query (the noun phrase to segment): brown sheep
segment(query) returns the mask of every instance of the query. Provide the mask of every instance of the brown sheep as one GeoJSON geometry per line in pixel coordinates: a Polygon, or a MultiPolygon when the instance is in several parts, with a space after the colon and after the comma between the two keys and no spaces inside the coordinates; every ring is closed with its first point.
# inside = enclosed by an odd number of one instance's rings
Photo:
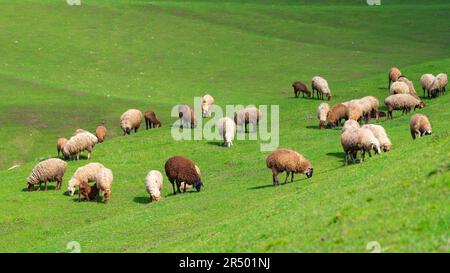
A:
{"type": "Polygon", "coordinates": [[[308,178],[312,177],[313,173],[313,168],[309,161],[307,160],[300,154],[295,151],[288,149],[278,149],[270,154],[266,159],[266,163],[267,167],[271,169],[273,174],[273,186],[279,185],[278,174],[286,171],[285,185],[286,184],[289,176],[291,173],[291,182],[293,182],[294,177],[294,173],[304,173],[308,178]]]}
{"type": "Polygon", "coordinates": [[[293,83],[292,86],[294,90],[295,97],[299,97],[299,94],[302,93],[302,96],[303,98],[306,93],[307,97],[311,97],[311,91],[308,90],[307,86],[303,83],[299,81],[297,81],[293,83]]]}
{"type": "MultiPolygon", "coordinates": [[[[203,184],[201,178],[196,169],[195,165],[193,161],[185,157],[181,156],[174,156],[169,158],[165,164],[165,171],[167,176],[173,187],[173,194],[181,193],[180,188],[181,182],[185,182],[184,185],[188,184],[194,186],[199,193],[203,184]],[[175,182],[177,186],[177,193],[175,190],[175,182]]],[[[186,186],[184,186],[184,193],[186,190],[186,186]]]]}
{"type": "Polygon", "coordinates": [[[99,143],[102,143],[105,139],[107,134],[107,130],[105,126],[104,127],[104,122],[101,122],[96,129],[95,134],[97,138],[99,143]]]}
{"type": "Polygon", "coordinates": [[[158,118],[157,118],[155,113],[152,111],[146,111],[144,114],[145,121],[146,125],[146,130],[153,128],[157,128],[161,127],[161,123],[158,118]]]}
{"type": "Polygon", "coordinates": [[[389,72],[388,77],[388,81],[389,81],[388,85],[388,89],[390,89],[391,83],[397,81],[400,76],[402,76],[402,74],[400,70],[396,67],[392,67],[389,72]]]}
{"type": "Polygon", "coordinates": [[[327,122],[331,127],[335,127],[339,125],[343,119],[347,120],[348,119],[347,112],[347,107],[344,105],[340,103],[335,105],[330,109],[330,110],[327,115],[327,122]]]}
{"type": "Polygon", "coordinates": [[[60,157],[60,154],[63,155],[63,150],[64,146],[67,142],[67,139],[65,138],[59,138],[57,141],[57,149],[58,157],[60,157]]]}
{"type": "Polygon", "coordinates": [[[432,130],[431,125],[426,115],[420,114],[416,114],[414,115],[413,115],[410,121],[410,130],[412,138],[415,139],[417,134],[418,135],[422,136],[425,135],[430,135],[432,134],[432,130]]]}
{"type": "Polygon", "coordinates": [[[96,185],[90,186],[88,183],[83,181],[84,182],[81,182],[79,186],[78,197],[78,202],[82,201],[81,200],[81,196],[82,196],[88,201],[90,201],[96,199],[98,196],[99,191],[96,185]]]}

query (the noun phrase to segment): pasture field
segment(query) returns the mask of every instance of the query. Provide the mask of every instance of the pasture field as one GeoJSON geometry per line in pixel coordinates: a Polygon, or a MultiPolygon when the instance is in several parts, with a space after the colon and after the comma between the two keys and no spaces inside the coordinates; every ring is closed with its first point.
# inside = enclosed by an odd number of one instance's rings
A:
{"type": "Polygon", "coordinates": [[[450,73],[450,2],[445,0],[419,1],[382,0],[382,6],[369,6],[363,1],[211,1],[83,0],[81,7],[72,7],[58,0],[0,0],[0,211],[0,252],[68,252],[67,242],[80,242],[82,252],[367,252],[366,243],[377,240],[384,252],[450,252],[450,94],[424,100],[426,107],[415,111],[428,115],[433,127],[433,135],[412,141],[409,131],[409,120],[414,111],[404,116],[395,111],[393,120],[380,119],[393,143],[393,151],[371,158],[362,164],[343,165],[344,156],[340,142],[340,128],[319,130],[316,109],[320,102],[316,99],[294,98],[291,83],[297,79],[309,84],[312,76],[321,75],[328,80],[334,96],[331,104],[368,95],[375,95],[382,104],[387,94],[387,71],[395,65],[414,83],[420,97],[423,93],[418,80],[423,73],[450,73]],[[314,166],[314,177],[297,176],[294,183],[273,187],[270,170],[264,164],[269,152],[260,152],[260,141],[236,141],[230,150],[220,146],[220,141],[175,141],[171,136],[171,124],[177,119],[169,114],[172,106],[184,102],[192,105],[194,96],[201,96],[208,92],[214,96],[216,104],[280,105],[280,146],[296,150],[309,159],[314,166]],[[55,191],[53,183],[47,192],[26,192],[26,178],[38,161],[56,156],[56,138],[69,137],[78,127],[93,131],[100,120],[105,122],[110,134],[108,139],[95,147],[92,161],[102,163],[115,173],[110,203],[78,202],[66,194],[67,182],[77,168],[87,163],[86,159],[69,162],[61,191],[55,191]],[[202,191],[173,196],[171,185],[165,177],[162,201],[150,203],[144,187],[144,177],[151,168],[163,172],[165,160],[174,155],[188,156],[200,167],[205,187],[202,191]],[[129,108],[155,111],[163,123],[163,128],[146,131],[144,123],[138,133],[123,137],[119,125],[119,116],[129,108]]]}

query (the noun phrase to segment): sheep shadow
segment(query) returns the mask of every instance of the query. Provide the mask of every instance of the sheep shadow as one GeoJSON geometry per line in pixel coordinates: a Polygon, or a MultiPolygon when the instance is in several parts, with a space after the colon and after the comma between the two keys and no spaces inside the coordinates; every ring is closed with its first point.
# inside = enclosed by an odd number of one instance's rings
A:
{"type": "Polygon", "coordinates": [[[220,147],[226,147],[223,145],[223,141],[208,141],[207,144],[220,147]]]}
{"type": "MultiPolygon", "coordinates": [[[[79,158],[79,160],[88,160],[88,159],[87,155],[80,155],[79,158]]],[[[74,162],[79,161],[75,159],[77,158],[68,158],[70,159],[65,159],[65,161],[72,161],[74,162]]]]}
{"type": "MultiPolygon", "coordinates": [[[[44,192],[45,185],[43,183],[40,187],[36,186],[35,187],[33,191],[30,192],[37,192],[37,191],[39,187],[40,191],[44,192]]],[[[56,192],[56,186],[54,185],[47,185],[47,191],[51,190],[55,190],[56,192]]],[[[21,190],[23,192],[28,192],[28,188],[26,187],[21,190]]]]}
{"type": "Polygon", "coordinates": [[[147,204],[151,203],[151,201],[149,197],[150,196],[141,196],[137,197],[134,197],[133,200],[135,203],[143,204],[147,204]]]}
{"type": "Polygon", "coordinates": [[[325,155],[332,156],[343,159],[345,157],[345,153],[343,152],[330,152],[325,155]]]}
{"type": "Polygon", "coordinates": [[[271,187],[288,186],[286,185],[292,184],[296,182],[300,182],[301,181],[309,179],[307,178],[294,179],[294,181],[292,182],[290,182],[290,178],[289,178],[287,183],[284,183],[284,179],[283,177],[282,182],[280,178],[280,181],[279,185],[275,186],[273,184],[273,183],[257,186],[248,188],[248,190],[255,190],[267,188],[271,187]]]}

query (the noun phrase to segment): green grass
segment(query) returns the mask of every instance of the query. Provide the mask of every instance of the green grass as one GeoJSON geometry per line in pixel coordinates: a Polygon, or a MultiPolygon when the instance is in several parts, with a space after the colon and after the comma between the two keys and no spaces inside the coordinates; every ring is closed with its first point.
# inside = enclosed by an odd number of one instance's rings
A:
{"type": "MultiPolygon", "coordinates": [[[[424,73],[450,72],[450,4],[446,1],[383,1],[380,7],[369,7],[362,1],[290,1],[180,1],[84,0],[82,7],[70,7],[57,0],[2,0],[0,12],[0,174],[1,179],[0,196],[0,252],[67,252],[66,245],[71,240],[79,241],[83,252],[178,252],[367,252],[366,243],[377,240],[386,252],[450,252],[450,130],[449,93],[434,100],[425,100],[426,108],[417,111],[428,115],[433,127],[433,135],[412,141],[408,126],[411,114],[403,116],[397,111],[392,121],[380,120],[394,144],[392,152],[370,158],[366,163],[344,167],[339,129],[318,130],[315,110],[320,102],[312,99],[294,99],[290,84],[295,80],[309,81],[316,73],[327,78],[334,94],[333,103],[373,94],[382,102],[387,94],[387,70],[396,65],[413,81],[420,95],[418,79],[424,73]],[[315,172],[311,180],[299,175],[294,183],[272,188],[270,170],[265,167],[266,152],[260,152],[259,141],[237,141],[229,150],[208,141],[173,141],[169,127],[176,119],[170,116],[172,106],[184,102],[192,104],[193,96],[201,96],[206,92],[212,93],[218,105],[235,104],[280,105],[280,146],[295,149],[312,161],[315,172]],[[115,177],[109,204],[77,202],[60,191],[25,192],[26,178],[37,161],[56,155],[56,139],[61,136],[70,136],[76,128],[94,130],[99,121],[105,121],[112,136],[94,148],[93,159],[112,169],[115,177]],[[142,181],[150,169],[162,171],[167,158],[180,153],[192,159],[201,169],[205,186],[202,192],[171,196],[171,184],[165,179],[162,201],[150,204],[142,181]],[[154,109],[163,122],[163,128],[122,137],[118,122],[121,113],[130,108],[154,109]],[[12,170],[6,170],[16,164],[21,166],[12,170]]],[[[63,187],[76,169],[88,161],[69,162],[63,187]]]]}

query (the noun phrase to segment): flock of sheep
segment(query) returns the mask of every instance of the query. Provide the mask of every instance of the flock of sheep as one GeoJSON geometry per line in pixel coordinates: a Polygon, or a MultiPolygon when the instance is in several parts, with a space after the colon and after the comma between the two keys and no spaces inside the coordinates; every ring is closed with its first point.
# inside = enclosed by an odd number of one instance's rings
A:
{"type": "MultiPolygon", "coordinates": [[[[393,67],[389,72],[389,86],[390,94],[384,101],[388,114],[378,111],[379,103],[377,98],[369,96],[336,104],[331,107],[325,102],[318,105],[317,114],[320,128],[340,126],[345,119],[342,129],[341,142],[345,154],[344,161],[347,166],[349,159],[356,163],[357,153],[360,152],[361,163],[365,160],[365,154],[388,152],[393,145],[382,125],[368,124],[371,118],[379,119],[383,115],[390,119],[394,110],[401,110],[404,115],[413,109],[426,107],[418,96],[411,81],[401,74],[400,69],[393,67]]],[[[58,157],[45,160],[36,165],[27,180],[28,190],[32,191],[37,184],[39,190],[42,183],[46,183],[44,190],[47,190],[47,182],[56,182],[56,189],[60,189],[67,166],[67,162],[59,158],[78,160],[81,152],[87,151],[89,160],[96,144],[104,141],[107,135],[107,128],[101,122],[94,134],[79,128],[70,139],[60,138],[57,142],[58,157]]],[[[72,197],[78,187],[78,201],[83,197],[87,200],[99,200],[101,191],[105,202],[110,199],[113,176],[112,171],[99,163],[90,163],[77,169],[68,183],[68,193],[72,197]],[[89,182],[96,182],[92,186],[89,182]]],[[[173,188],[173,194],[184,192],[193,187],[199,192],[203,186],[200,170],[191,159],[181,156],[173,156],[167,160],[164,167],[166,175],[173,188]]],[[[266,166],[273,171],[273,185],[279,185],[278,174],[286,171],[286,184],[290,175],[292,183],[295,173],[305,174],[309,179],[313,174],[313,168],[310,162],[298,152],[288,149],[277,149],[266,158],[266,166]]],[[[263,113],[256,107],[249,107],[235,113],[234,119],[227,117],[222,118],[216,123],[219,134],[223,136],[224,146],[231,147],[238,125],[247,132],[249,123],[256,129],[263,113]]],[[[135,109],[129,109],[120,116],[120,127],[125,135],[138,131],[144,118],[147,129],[158,128],[162,125],[154,112],[148,111],[144,113],[135,109]]],[[[296,97],[301,93],[310,97],[316,92],[318,99],[332,99],[332,94],[327,82],[324,78],[317,76],[312,79],[312,92],[301,81],[294,82],[292,86],[296,97]]],[[[432,98],[444,93],[448,80],[446,74],[442,73],[436,76],[425,74],[419,79],[425,95],[425,91],[432,98]]],[[[160,171],[150,170],[145,179],[145,187],[152,201],[160,201],[163,177],[160,171]]],[[[424,114],[414,114],[410,122],[410,130],[413,140],[418,135],[428,135],[432,133],[430,122],[424,114]]],[[[181,104],[178,108],[180,127],[195,128],[197,124],[193,110],[188,104],[181,104]]],[[[214,98],[208,94],[201,99],[202,117],[210,116],[214,98]]]]}

